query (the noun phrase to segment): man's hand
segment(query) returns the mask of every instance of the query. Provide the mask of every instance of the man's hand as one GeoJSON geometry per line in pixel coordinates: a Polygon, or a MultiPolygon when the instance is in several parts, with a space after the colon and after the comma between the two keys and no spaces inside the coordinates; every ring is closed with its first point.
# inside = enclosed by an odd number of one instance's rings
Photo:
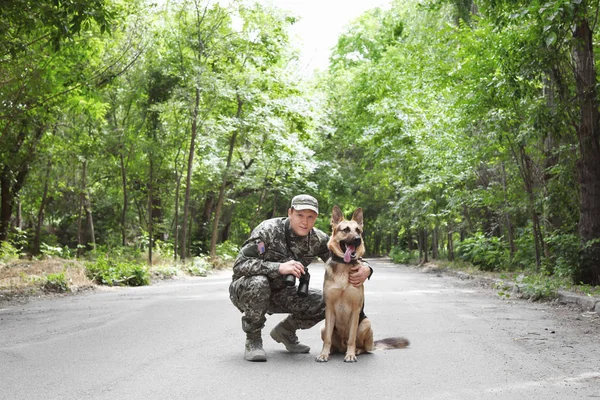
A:
{"type": "Polygon", "coordinates": [[[300,276],[304,274],[304,268],[303,264],[295,260],[291,260],[280,264],[278,270],[281,275],[286,275],[293,274],[296,278],[300,278],[300,276]]]}
{"type": "Polygon", "coordinates": [[[358,287],[364,283],[368,278],[372,270],[366,265],[359,264],[354,266],[350,269],[349,280],[348,278],[349,283],[356,287],[358,287]]]}

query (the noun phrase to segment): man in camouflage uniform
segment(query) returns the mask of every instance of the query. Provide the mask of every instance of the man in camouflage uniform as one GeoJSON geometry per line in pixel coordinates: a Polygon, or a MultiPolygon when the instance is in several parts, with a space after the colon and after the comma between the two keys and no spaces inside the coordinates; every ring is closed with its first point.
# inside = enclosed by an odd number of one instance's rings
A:
{"type": "MultiPolygon", "coordinates": [[[[242,318],[242,329],[246,334],[245,359],[251,361],[266,361],[266,354],[263,349],[261,332],[266,320],[265,314],[282,313],[290,314],[271,331],[271,337],[276,341],[285,345],[288,351],[295,353],[308,353],[311,348],[300,343],[295,333],[297,329],[308,329],[325,318],[325,306],[321,289],[309,288],[307,297],[299,297],[295,286],[286,286],[283,281],[285,276],[290,274],[299,279],[305,272],[305,268],[317,257],[326,262],[330,255],[327,247],[328,235],[314,227],[318,213],[318,202],[314,197],[307,195],[300,195],[293,198],[286,218],[274,218],[262,222],[253,230],[249,239],[245,241],[234,263],[232,282],[229,289],[231,302],[244,314],[242,318]]],[[[369,265],[359,264],[352,269],[349,282],[354,285],[359,286],[373,273],[369,265]]]]}

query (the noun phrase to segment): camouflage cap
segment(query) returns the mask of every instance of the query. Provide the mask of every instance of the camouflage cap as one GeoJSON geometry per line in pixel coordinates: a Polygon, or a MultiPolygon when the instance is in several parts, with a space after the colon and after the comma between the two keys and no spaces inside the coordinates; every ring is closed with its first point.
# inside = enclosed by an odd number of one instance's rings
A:
{"type": "Polygon", "coordinates": [[[318,201],[314,197],[305,194],[301,194],[294,197],[291,202],[291,208],[298,210],[303,210],[307,209],[312,210],[318,213],[318,201]]]}

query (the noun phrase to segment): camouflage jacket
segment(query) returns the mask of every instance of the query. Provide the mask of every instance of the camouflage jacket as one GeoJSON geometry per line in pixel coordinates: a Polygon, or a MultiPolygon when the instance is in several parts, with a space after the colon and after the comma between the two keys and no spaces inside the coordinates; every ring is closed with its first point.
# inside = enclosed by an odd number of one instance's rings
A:
{"type": "Polygon", "coordinates": [[[268,277],[273,287],[279,288],[284,286],[281,275],[278,270],[279,264],[291,260],[298,260],[306,267],[317,257],[326,262],[330,255],[327,245],[330,236],[315,228],[308,235],[303,237],[295,235],[293,231],[289,226],[289,218],[280,217],[267,220],[259,224],[252,232],[249,238],[244,243],[234,263],[233,270],[233,281],[245,276],[264,275],[268,277]]]}

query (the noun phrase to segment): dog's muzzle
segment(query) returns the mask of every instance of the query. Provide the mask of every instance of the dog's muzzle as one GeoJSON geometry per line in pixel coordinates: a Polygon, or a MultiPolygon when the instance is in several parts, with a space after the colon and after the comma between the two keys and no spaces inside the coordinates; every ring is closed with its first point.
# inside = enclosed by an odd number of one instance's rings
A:
{"type": "Polygon", "coordinates": [[[356,248],[361,245],[362,241],[361,236],[355,236],[353,240],[341,242],[341,247],[344,252],[344,256],[343,258],[346,263],[356,259],[356,248]]]}

